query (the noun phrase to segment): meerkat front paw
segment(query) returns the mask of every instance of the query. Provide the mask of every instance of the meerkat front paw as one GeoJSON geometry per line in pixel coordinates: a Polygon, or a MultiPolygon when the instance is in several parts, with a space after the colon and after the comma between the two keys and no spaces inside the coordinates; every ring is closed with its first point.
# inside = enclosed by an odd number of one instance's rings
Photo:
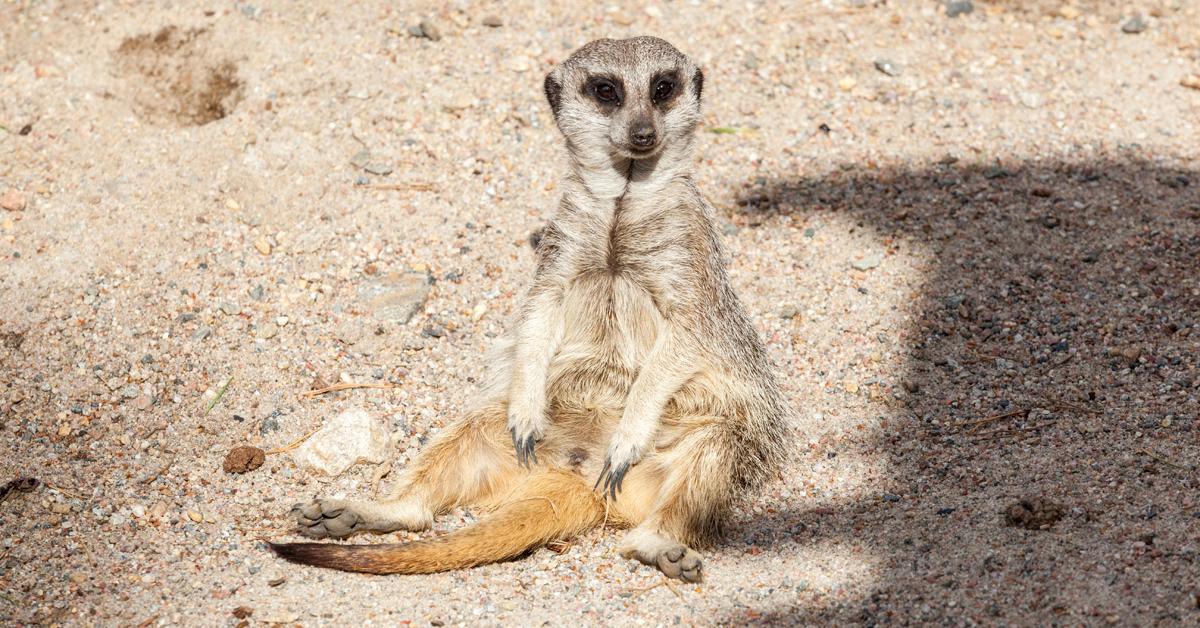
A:
{"type": "Polygon", "coordinates": [[[623,480],[629,469],[640,461],[642,456],[641,448],[625,439],[614,437],[598,479],[593,488],[599,489],[602,495],[607,493],[611,499],[616,499],[617,495],[621,489],[623,480]]]}
{"type": "Polygon", "coordinates": [[[527,468],[538,462],[535,449],[537,444],[544,437],[546,420],[544,411],[536,408],[530,408],[514,405],[510,405],[508,416],[508,428],[511,435],[516,456],[519,464],[527,468]]]}

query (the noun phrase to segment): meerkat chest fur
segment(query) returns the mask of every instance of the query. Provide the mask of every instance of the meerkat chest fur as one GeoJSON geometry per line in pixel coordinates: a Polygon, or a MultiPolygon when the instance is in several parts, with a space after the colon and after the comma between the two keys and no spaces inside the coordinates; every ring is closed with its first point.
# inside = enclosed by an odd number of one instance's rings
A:
{"type": "Polygon", "coordinates": [[[678,304],[676,291],[688,256],[685,248],[688,226],[677,211],[671,211],[660,201],[679,191],[660,189],[651,196],[634,187],[615,199],[573,198],[568,195],[554,225],[563,238],[562,257],[559,264],[564,320],[564,341],[556,363],[564,370],[584,369],[597,374],[604,372],[614,392],[627,389],[646,355],[669,322],[678,304]]]}

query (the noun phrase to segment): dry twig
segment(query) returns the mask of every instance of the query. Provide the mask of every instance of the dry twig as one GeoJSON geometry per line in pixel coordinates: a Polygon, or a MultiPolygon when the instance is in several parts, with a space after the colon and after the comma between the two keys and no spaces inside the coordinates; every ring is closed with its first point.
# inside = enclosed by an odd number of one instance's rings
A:
{"type": "Polygon", "coordinates": [[[1046,401],[1053,405],[1068,409],[1091,414],[1103,414],[1101,410],[1085,407],[1074,403],[1061,400],[1042,395],[1036,395],[1037,397],[1046,401]]]}
{"type": "Polygon", "coordinates": [[[667,584],[667,580],[664,580],[648,586],[628,589],[627,592],[631,594],[631,597],[637,597],[647,592],[663,586],[667,584]]]}
{"type": "Polygon", "coordinates": [[[954,424],[954,427],[962,428],[963,427],[972,427],[967,433],[972,433],[981,426],[990,423],[1022,414],[1027,413],[1029,409],[1019,409],[1004,413],[973,420],[965,421],[954,424]]]}
{"type": "Polygon", "coordinates": [[[1035,425],[1019,428],[1004,428],[976,435],[982,440],[1006,436],[1010,436],[1022,433],[1038,430],[1053,425],[1055,421],[1051,421],[1035,425]]]}
{"type": "Polygon", "coordinates": [[[305,441],[317,432],[321,428],[315,428],[298,439],[287,445],[269,450],[264,452],[264,455],[273,455],[288,452],[300,446],[305,441]]]}
{"type": "Polygon", "coordinates": [[[82,495],[57,485],[48,482],[43,483],[47,489],[56,491],[73,498],[80,499],[85,499],[82,495]]]}
{"type": "Polygon", "coordinates": [[[306,391],[301,395],[306,398],[312,398],[326,393],[351,389],[368,388],[391,389],[397,387],[390,384],[366,383],[352,383],[342,382],[327,387],[306,391]]]}
{"type": "Polygon", "coordinates": [[[175,455],[170,455],[160,468],[144,477],[139,481],[143,484],[149,484],[159,477],[166,473],[173,464],[175,460],[175,455]]]}
{"type": "Polygon", "coordinates": [[[1143,454],[1161,463],[1174,468],[1182,470],[1191,471],[1192,467],[1187,466],[1176,463],[1148,449],[1139,449],[1135,453],[1143,454]]]}
{"type": "Polygon", "coordinates": [[[402,191],[406,190],[423,191],[436,191],[437,187],[434,184],[426,182],[410,182],[406,183],[376,184],[372,185],[360,186],[368,189],[377,190],[383,190],[402,191]]]}

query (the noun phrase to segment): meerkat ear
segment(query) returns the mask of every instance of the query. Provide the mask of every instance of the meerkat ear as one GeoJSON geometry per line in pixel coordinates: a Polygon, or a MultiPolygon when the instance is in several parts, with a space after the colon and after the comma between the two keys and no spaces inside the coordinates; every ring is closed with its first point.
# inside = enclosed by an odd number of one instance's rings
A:
{"type": "Polygon", "coordinates": [[[545,95],[553,113],[557,117],[561,104],[561,99],[562,85],[555,77],[553,71],[545,77],[543,86],[545,95]]]}
{"type": "Polygon", "coordinates": [[[704,81],[704,75],[701,69],[697,68],[695,73],[692,79],[694,91],[698,102],[700,101],[702,93],[704,81]]]}

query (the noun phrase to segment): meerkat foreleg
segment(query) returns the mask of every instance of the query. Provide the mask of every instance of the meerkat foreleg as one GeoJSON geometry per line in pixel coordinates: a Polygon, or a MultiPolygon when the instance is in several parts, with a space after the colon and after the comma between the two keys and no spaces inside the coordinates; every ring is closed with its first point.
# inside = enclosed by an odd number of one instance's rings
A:
{"type": "Polygon", "coordinates": [[[615,499],[625,475],[650,449],[659,427],[662,413],[671,397],[691,378],[695,371],[694,361],[673,337],[669,329],[657,338],[631,388],[620,420],[610,442],[605,462],[595,485],[615,499]]]}
{"type": "Polygon", "coordinates": [[[546,387],[549,367],[562,335],[562,318],[558,311],[558,301],[551,291],[543,291],[530,297],[529,305],[516,330],[515,356],[508,405],[508,427],[519,464],[527,467],[536,461],[535,446],[544,436],[548,424],[546,387]]]}

